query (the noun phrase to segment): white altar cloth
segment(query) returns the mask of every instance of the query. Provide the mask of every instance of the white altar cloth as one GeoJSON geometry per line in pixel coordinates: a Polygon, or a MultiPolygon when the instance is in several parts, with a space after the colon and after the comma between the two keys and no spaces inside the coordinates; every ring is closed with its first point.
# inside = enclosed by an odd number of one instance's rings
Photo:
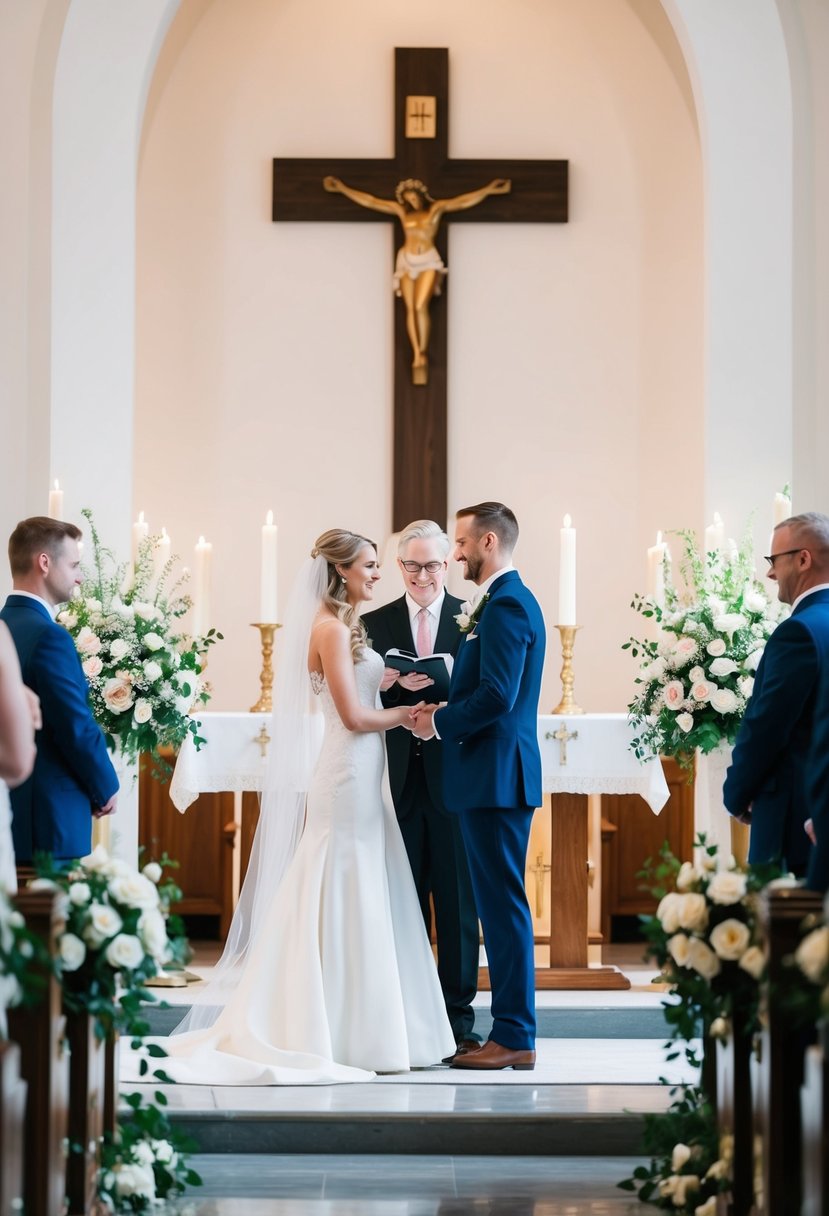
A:
{"type": "MultiPolygon", "coordinates": [[[[629,746],[634,733],[625,714],[586,714],[582,715],[539,715],[538,736],[542,760],[542,780],[544,793],[640,794],[657,815],[670,796],[659,760],[638,761],[629,746]],[[566,765],[561,765],[559,741],[545,737],[563,726],[579,735],[566,743],[566,765]]],[[[182,813],[202,792],[239,791],[261,791],[267,760],[257,739],[263,727],[270,733],[271,714],[207,712],[199,714],[201,736],[207,741],[198,752],[189,734],[181,748],[170,787],[171,800],[182,813]]]]}
{"type": "Polygon", "coordinates": [[[538,720],[538,737],[542,760],[542,785],[545,793],[620,794],[640,794],[655,814],[659,814],[670,795],[661,764],[656,757],[641,763],[629,748],[634,732],[626,714],[605,714],[541,715],[538,720]],[[560,729],[563,724],[569,733],[576,732],[578,736],[566,742],[566,764],[560,764],[560,741],[547,737],[560,729]]]}

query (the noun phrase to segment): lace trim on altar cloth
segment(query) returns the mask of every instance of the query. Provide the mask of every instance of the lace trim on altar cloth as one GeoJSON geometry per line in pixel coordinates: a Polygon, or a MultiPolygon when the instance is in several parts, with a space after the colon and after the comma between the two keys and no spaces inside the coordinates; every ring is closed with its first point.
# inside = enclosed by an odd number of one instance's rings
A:
{"type": "Polygon", "coordinates": [[[185,784],[172,784],[170,788],[170,797],[177,809],[182,813],[203,793],[224,792],[261,792],[263,787],[264,770],[257,773],[249,772],[241,772],[237,769],[222,771],[212,771],[196,791],[185,784]]]}
{"type": "MultiPolygon", "coordinates": [[[[545,793],[608,794],[639,794],[654,809],[650,802],[651,786],[650,782],[636,775],[624,776],[605,774],[581,774],[570,776],[564,774],[545,772],[542,777],[542,786],[545,793]]],[[[655,812],[662,809],[661,804],[655,812]]]]}

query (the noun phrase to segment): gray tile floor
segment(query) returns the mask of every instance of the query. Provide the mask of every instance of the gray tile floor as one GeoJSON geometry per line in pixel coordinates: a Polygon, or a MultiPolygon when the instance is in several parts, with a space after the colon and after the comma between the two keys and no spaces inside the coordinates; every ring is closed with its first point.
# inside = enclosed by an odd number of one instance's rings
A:
{"type": "Polygon", "coordinates": [[[639,1163],[627,1158],[588,1158],[384,1156],[204,1156],[192,1159],[205,1184],[187,1195],[199,1216],[354,1216],[605,1216],[631,1216],[648,1211],[615,1185],[639,1163]]]}

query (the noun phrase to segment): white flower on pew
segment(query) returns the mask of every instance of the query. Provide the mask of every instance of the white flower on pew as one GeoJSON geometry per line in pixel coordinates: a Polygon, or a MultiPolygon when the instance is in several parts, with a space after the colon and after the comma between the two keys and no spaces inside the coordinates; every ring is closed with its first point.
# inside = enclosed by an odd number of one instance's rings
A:
{"type": "Polygon", "coordinates": [[[730,870],[720,870],[711,879],[708,885],[707,892],[708,897],[712,902],[722,905],[729,905],[739,903],[745,896],[747,887],[745,874],[730,870]]]}
{"type": "Polygon", "coordinates": [[[759,981],[765,969],[767,960],[764,951],[759,947],[755,945],[749,947],[739,960],[739,966],[755,979],[759,981]]]}
{"type": "Polygon", "coordinates": [[[733,918],[728,918],[715,926],[708,937],[718,957],[728,961],[739,961],[748,948],[751,936],[749,928],[744,922],[733,918]]]}
{"type": "Polygon", "coordinates": [[[810,933],[802,940],[795,953],[796,962],[806,977],[814,984],[819,984],[823,982],[829,967],[829,925],[823,925],[810,933]]]}

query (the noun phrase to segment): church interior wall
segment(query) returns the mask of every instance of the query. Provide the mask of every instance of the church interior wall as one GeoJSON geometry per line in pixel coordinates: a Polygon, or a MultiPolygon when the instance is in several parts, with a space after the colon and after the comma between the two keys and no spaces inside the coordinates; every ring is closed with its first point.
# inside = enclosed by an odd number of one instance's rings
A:
{"type": "MultiPolygon", "coordinates": [[[[390,523],[391,387],[392,346],[389,231],[373,225],[271,224],[270,165],[272,156],[383,156],[392,153],[393,46],[449,46],[452,156],[567,157],[571,174],[571,219],[567,225],[456,226],[449,255],[449,506],[494,496],[514,505],[523,529],[516,564],[537,592],[551,626],[557,616],[558,530],[567,511],[578,526],[580,635],[577,694],[591,710],[620,710],[630,696],[630,661],[618,648],[637,621],[628,608],[632,592],[645,586],[645,550],[659,528],[702,526],[703,402],[703,222],[701,154],[687,77],[668,21],[643,4],[579,5],[544,0],[438,3],[362,2],[359,15],[329,0],[293,5],[249,1],[188,8],[185,0],[169,36],[178,40],[175,59],[163,51],[148,103],[138,178],[135,479],[134,507],[168,530],[185,559],[200,533],[214,544],[213,618],[229,640],[210,657],[216,708],[242,708],[255,691],[258,528],[270,507],[280,525],[280,601],[312,538],[327,525],[347,525],[384,541],[390,523]]],[[[558,646],[551,640],[543,703],[558,699],[558,646]]]]}

